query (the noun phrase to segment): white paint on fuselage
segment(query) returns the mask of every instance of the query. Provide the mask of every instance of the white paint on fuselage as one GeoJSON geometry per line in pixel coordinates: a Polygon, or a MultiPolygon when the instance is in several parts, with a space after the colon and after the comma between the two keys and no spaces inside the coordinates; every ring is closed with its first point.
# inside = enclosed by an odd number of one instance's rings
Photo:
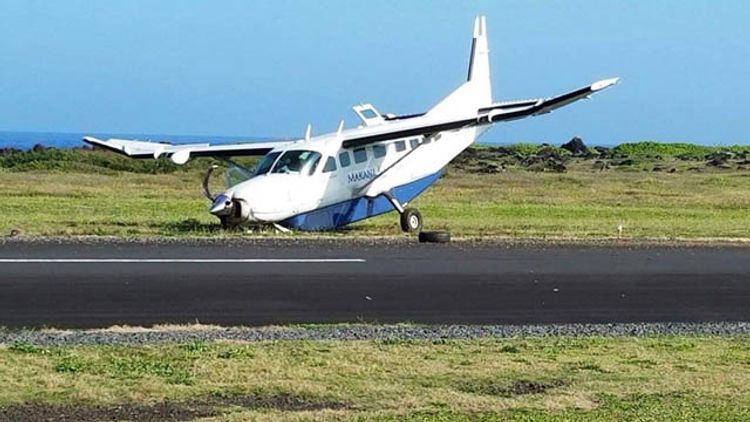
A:
{"type": "Polygon", "coordinates": [[[445,132],[432,137],[414,137],[394,139],[358,148],[340,148],[341,144],[335,135],[297,141],[283,149],[274,150],[269,153],[302,150],[316,151],[322,155],[313,174],[282,174],[270,172],[253,177],[228,189],[225,195],[243,201],[249,209],[248,222],[268,223],[282,221],[296,215],[334,204],[364,196],[376,197],[396,187],[401,186],[438,172],[473,142],[483,127],[473,127],[445,132]],[[354,150],[366,150],[367,159],[359,163],[355,161],[354,150]],[[328,157],[333,157],[336,163],[336,170],[329,172],[324,171],[328,157]],[[341,166],[340,154],[348,154],[350,159],[349,166],[341,166]],[[385,156],[375,157],[374,149],[378,146],[385,147],[385,156]],[[397,152],[398,143],[403,143],[405,148],[397,152]]]}

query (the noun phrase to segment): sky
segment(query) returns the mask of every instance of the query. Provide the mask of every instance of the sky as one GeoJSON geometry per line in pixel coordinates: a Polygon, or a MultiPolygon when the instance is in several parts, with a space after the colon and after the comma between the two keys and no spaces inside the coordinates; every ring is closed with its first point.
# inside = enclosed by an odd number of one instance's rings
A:
{"type": "Polygon", "coordinates": [[[749,143],[747,101],[750,94],[750,2],[737,0],[613,1],[607,0],[519,1],[211,1],[185,0],[72,1],[0,0],[0,131],[179,134],[281,138],[302,136],[308,122],[316,133],[335,130],[342,118],[349,127],[358,124],[350,106],[370,101],[382,112],[401,114],[424,112],[465,80],[474,15],[487,15],[494,95],[495,101],[553,96],[614,75],[623,78],[618,86],[548,115],[497,125],[481,139],[490,142],[563,142],[576,135],[595,145],[641,140],[682,141],[717,144],[749,143]]]}

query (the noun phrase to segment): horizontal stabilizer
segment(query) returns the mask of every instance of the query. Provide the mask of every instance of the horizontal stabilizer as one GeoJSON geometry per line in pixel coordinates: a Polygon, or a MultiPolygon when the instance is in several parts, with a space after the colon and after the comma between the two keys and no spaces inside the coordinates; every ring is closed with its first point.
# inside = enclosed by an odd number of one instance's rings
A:
{"type": "Polygon", "coordinates": [[[601,80],[590,85],[555,97],[539,99],[497,103],[490,106],[479,109],[479,118],[482,123],[493,123],[512,120],[548,113],[554,110],[565,106],[579,100],[588,98],[593,94],[619,83],[619,78],[610,78],[612,79],[601,80]]]}

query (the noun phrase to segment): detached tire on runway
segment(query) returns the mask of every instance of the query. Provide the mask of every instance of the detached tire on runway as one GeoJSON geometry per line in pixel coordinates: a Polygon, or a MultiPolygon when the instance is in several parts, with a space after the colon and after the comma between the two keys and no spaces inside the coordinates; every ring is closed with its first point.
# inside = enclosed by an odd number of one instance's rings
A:
{"type": "Polygon", "coordinates": [[[450,233],[445,231],[423,231],[419,233],[418,238],[420,243],[446,243],[450,242],[450,233]]]}

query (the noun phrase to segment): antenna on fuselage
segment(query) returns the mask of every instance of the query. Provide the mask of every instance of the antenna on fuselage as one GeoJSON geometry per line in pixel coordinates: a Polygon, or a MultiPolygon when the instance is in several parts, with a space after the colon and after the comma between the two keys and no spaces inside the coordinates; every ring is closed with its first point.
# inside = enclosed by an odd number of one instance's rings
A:
{"type": "Polygon", "coordinates": [[[310,123],[308,123],[305,133],[305,141],[310,141],[312,127],[310,123]]]}
{"type": "Polygon", "coordinates": [[[338,136],[336,137],[340,137],[343,131],[344,127],[344,120],[341,120],[337,129],[336,135],[338,136]]]}

